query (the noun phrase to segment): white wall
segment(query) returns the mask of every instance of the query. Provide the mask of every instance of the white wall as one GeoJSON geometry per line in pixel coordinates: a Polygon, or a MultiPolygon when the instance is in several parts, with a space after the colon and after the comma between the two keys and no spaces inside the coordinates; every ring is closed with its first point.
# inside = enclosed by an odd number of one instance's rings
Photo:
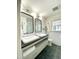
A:
{"type": "Polygon", "coordinates": [[[17,59],[22,59],[22,54],[21,45],[20,32],[20,25],[19,27],[20,23],[20,6],[21,0],[17,0],[18,4],[17,2],[17,59]]]}
{"type": "Polygon", "coordinates": [[[49,40],[53,43],[59,46],[61,46],[61,32],[59,31],[60,32],[56,32],[52,31],[52,22],[58,20],[62,19],[61,18],[61,16],[62,15],[58,14],[54,16],[50,16],[47,21],[48,31],[49,36],[49,40]]]}
{"type": "Polygon", "coordinates": [[[61,46],[61,32],[49,32],[49,40],[53,43],[59,46],[61,46]]]}

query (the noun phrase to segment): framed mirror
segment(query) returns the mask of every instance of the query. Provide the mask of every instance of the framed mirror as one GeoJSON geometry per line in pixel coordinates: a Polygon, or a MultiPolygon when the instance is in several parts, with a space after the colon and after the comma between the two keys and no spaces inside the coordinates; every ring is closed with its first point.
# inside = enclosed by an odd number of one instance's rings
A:
{"type": "Polygon", "coordinates": [[[42,32],[42,21],[40,19],[36,18],[35,21],[35,32],[42,32]]]}
{"type": "Polygon", "coordinates": [[[33,33],[34,29],[34,27],[33,23],[34,25],[33,21],[33,17],[30,15],[23,12],[21,12],[21,19],[20,17],[21,21],[21,34],[24,35],[28,34],[33,33]]]}

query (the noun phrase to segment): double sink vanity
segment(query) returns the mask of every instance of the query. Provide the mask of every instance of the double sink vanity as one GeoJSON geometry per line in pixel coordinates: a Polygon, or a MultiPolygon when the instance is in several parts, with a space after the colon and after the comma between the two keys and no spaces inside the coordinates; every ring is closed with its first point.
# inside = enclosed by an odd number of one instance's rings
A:
{"type": "Polygon", "coordinates": [[[40,55],[39,54],[48,44],[48,34],[38,33],[30,36],[28,36],[21,38],[21,43],[22,53],[23,59],[34,59],[38,56],[36,55],[40,55]]]}

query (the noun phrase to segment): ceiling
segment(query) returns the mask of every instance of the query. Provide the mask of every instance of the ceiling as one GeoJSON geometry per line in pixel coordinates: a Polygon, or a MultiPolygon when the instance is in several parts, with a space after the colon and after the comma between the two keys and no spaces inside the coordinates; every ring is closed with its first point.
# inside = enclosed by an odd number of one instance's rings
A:
{"type": "Polygon", "coordinates": [[[61,0],[22,0],[21,3],[21,11],[26,10],[26,9],[30,10],[31,13],[35,13],[43,16],[48,16],[54,14],[56,14],[62,11],[60,11],[61,0]],[[55,7],[58,6],[59,8],[59,10],[55,11],[51,10],[55,7]]]}

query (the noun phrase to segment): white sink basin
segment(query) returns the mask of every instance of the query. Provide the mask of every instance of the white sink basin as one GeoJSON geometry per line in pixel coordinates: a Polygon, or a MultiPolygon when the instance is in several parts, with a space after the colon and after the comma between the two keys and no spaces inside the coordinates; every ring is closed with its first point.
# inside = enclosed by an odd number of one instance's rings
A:
{"type": "Polygon", "coordinates": [[[24,43],[28,43],[32,41],[36,40],[40,37],[39,36],[31,35],[32,36],[24,37],[21,39],[23,42],[24,43]]]}

